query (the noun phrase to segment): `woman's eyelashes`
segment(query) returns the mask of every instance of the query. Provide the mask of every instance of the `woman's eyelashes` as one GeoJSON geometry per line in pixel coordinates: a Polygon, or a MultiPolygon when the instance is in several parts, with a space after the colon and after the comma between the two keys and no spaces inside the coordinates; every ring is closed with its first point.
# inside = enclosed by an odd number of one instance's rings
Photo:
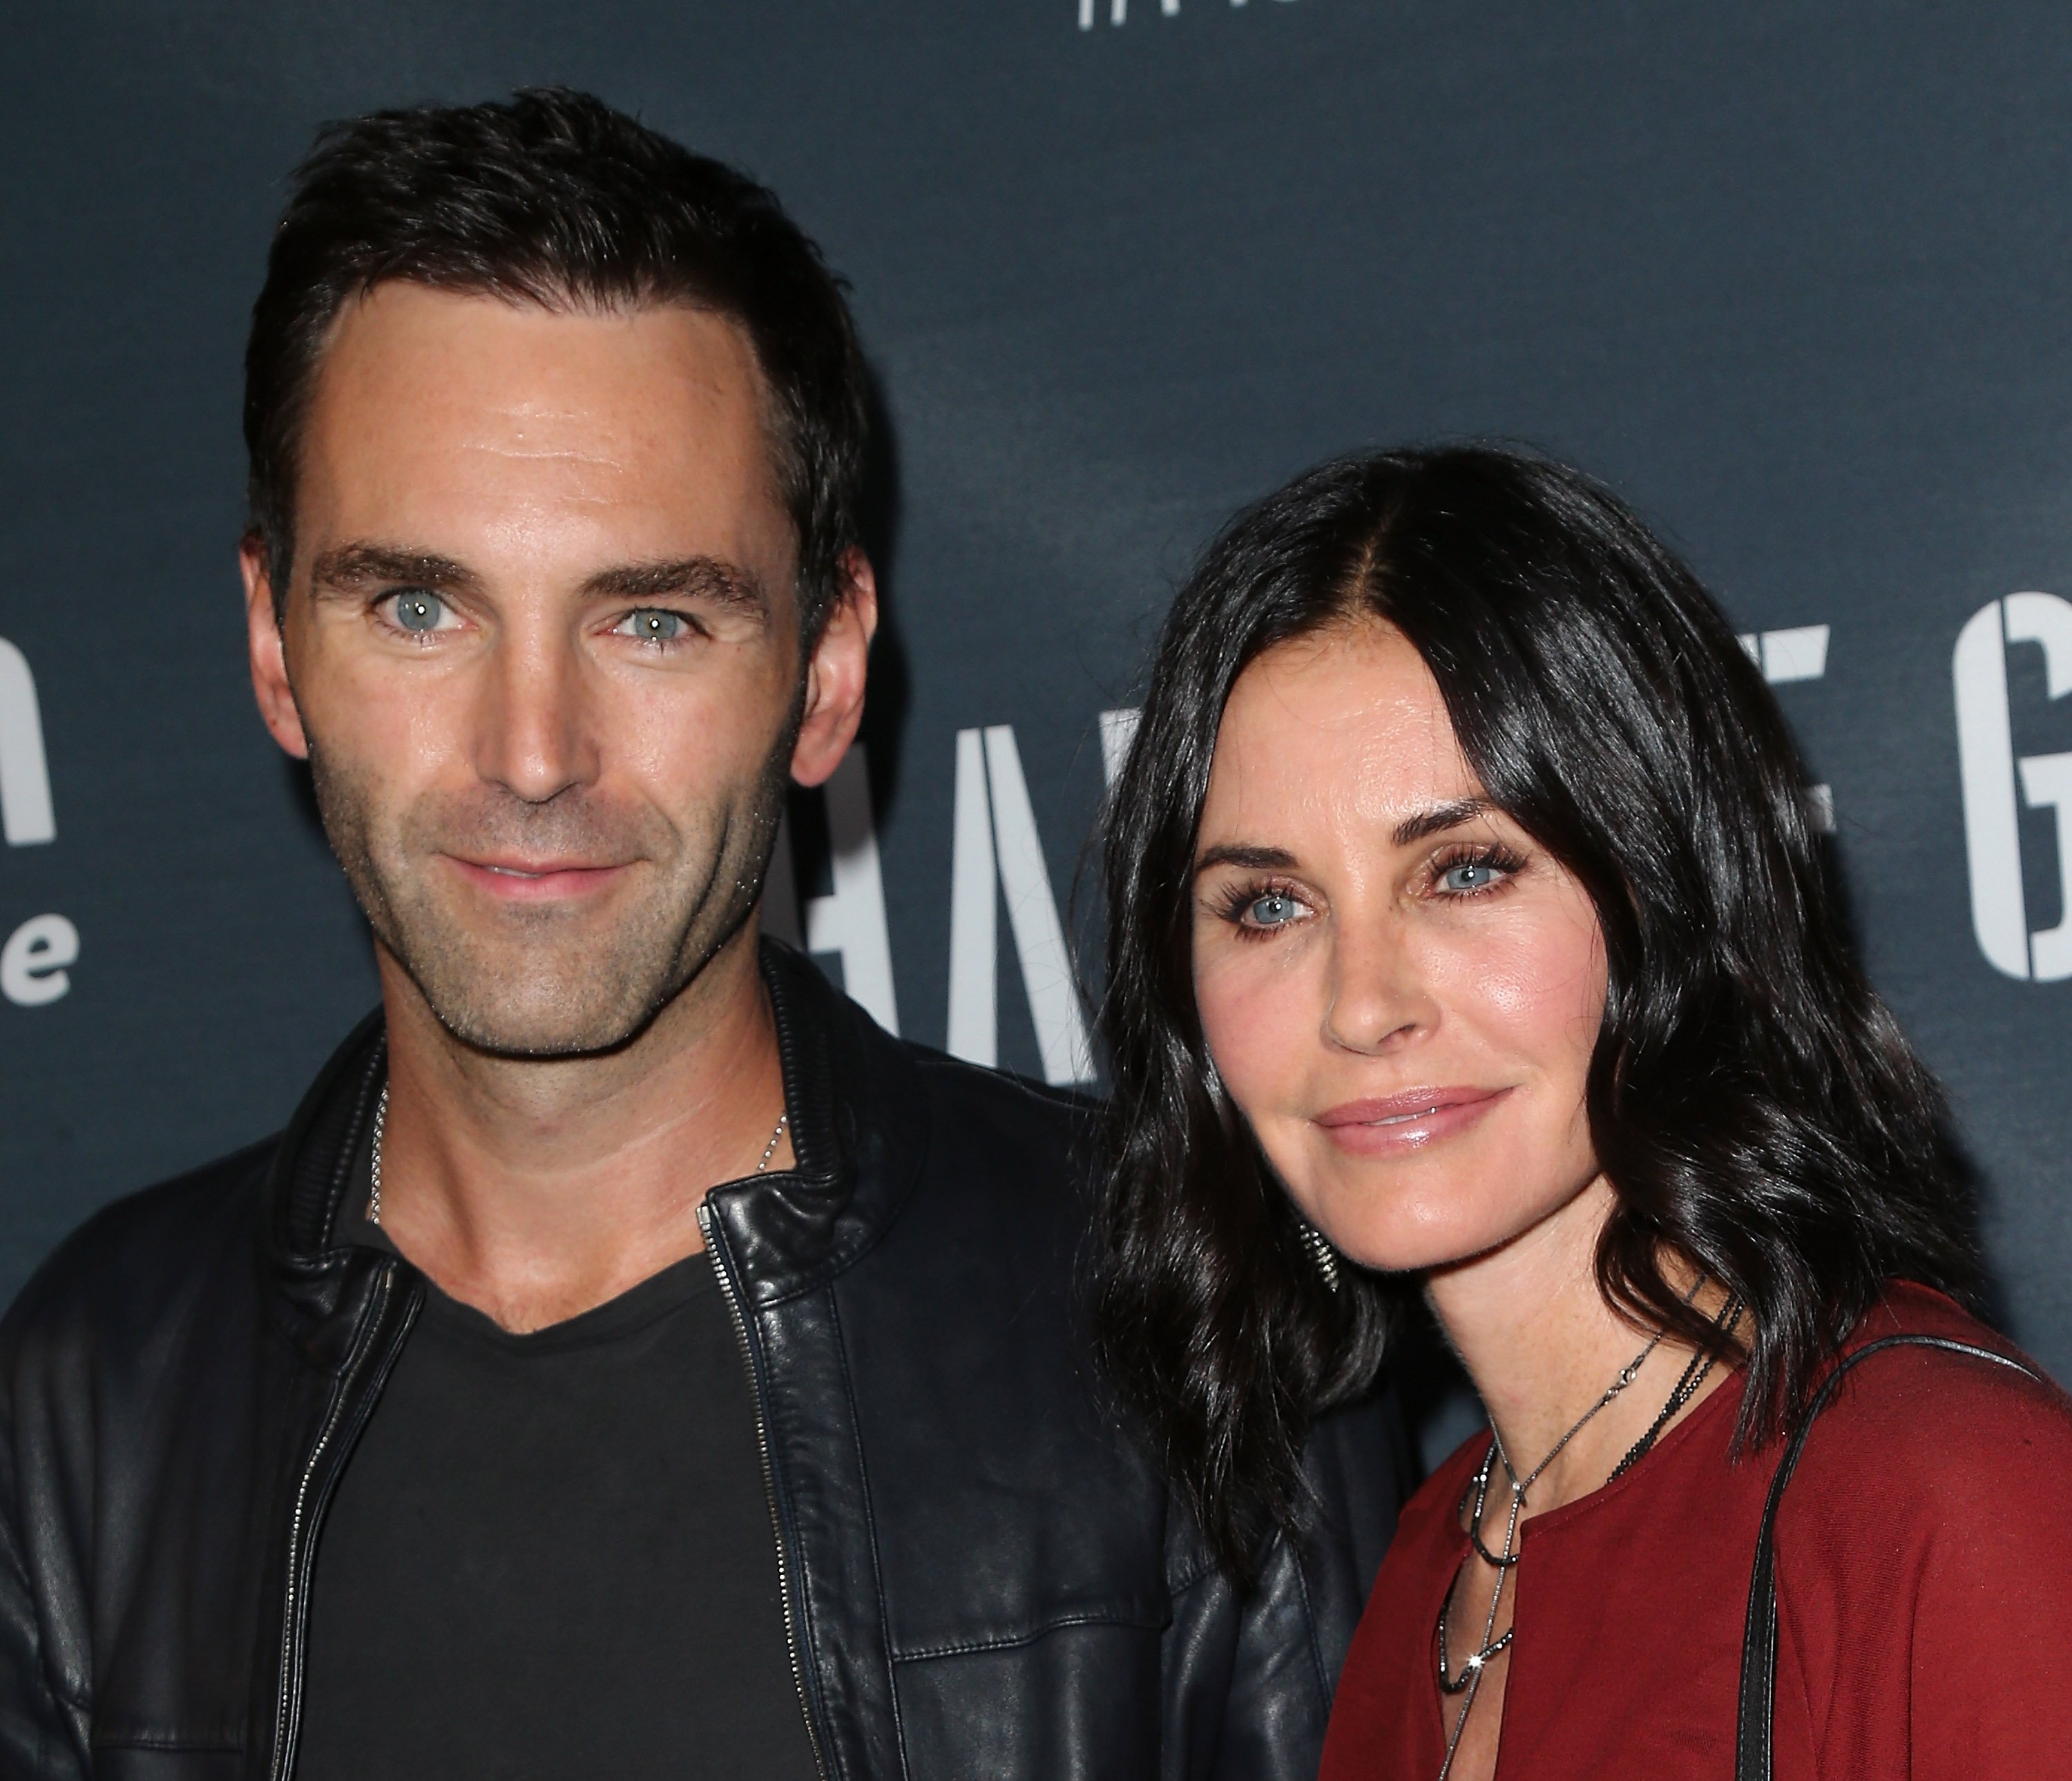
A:
{"type": "MultiPolygon", "coordinates": [[[[1527,864],[1520,854],[1499,844],[1479,843],[1449,846],[1423,865],[1412,880],[1412,891],[1442,903],[1459,903],[1502,893],[1527,864]]],[[[1211,900],[1214,912],[1240,936],[1248,940],[1264,939],[1294,927],[1316,913],[1316,904],[1310,895],[1293,883],[1277,880],[1242,880],[1226,886],[1211,900]]]]}
{"type": "Polygon", "coordinates": [[[1433,894],[1450,901],[1485,896],[1504,889],[1524,866],[1525,862],[1518,853],[1498,844],[1476,844],[1446,849],[1430,862],[1429,874],[1433,894]]]}
{"type": "Polygon", "coordinates": [[[1310,906],[1292,885],[1254,881],[1227,886],[1215,901],[1216,912],[1244,938],[1262,938],[1296,923],[1312,912],[1310,906]]]}

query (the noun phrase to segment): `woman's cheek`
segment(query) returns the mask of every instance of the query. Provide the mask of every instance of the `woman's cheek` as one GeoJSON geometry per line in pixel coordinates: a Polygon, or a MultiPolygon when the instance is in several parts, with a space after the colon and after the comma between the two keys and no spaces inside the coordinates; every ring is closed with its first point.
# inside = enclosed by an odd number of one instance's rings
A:
{"type": "Polygon", "coordinates": [[[1605,990],[1603,952],[1593,915],[1585,907],[1581,911],[1545,903],[1518,911],[1517,917],[1458,937],[1442,965],[1433,960],[1433,976],[1444,1003],[1460,1018],[1507,1052],[1555,1067],[1576,1061],[1569,1055],[1579,1052],[1585,1064],[1601,1023],[1605,990]]]}
{"type": "Polygon", "coordinates": [[[1550,921],[1531,936],[1508,991],[1510,1013],[1519,1029],[1550,1062],[1559,1058],[1579,1075],[1585,1071],[1601,1024],[1606,989],[1604,950],[1593,917],[1585,923],[1572,919],[1550,921]]]}
{"type": "Polygon", "coordinates": [[[1302,973],[1289,956],[1254,956],[1281,953],[1284,941],[1245,942],[1227,940],[1198,955],[1194,985],[1205,1042],[1226,1088],[1244,1113],[1255,1120],[1283,1099],[1302,1072],[1301,1034],[1315,1030],[1315,1021],[1304,1022],[1302,973]]]}

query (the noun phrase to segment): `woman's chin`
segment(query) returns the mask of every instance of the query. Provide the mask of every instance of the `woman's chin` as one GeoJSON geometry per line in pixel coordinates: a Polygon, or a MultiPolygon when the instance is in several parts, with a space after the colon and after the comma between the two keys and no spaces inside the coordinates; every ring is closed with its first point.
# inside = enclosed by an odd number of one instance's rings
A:
{"type": "MultiPolygon", "coordinates": [[[[1516,1184],[1511,1193],[1462,1194],[1454,1177],[1437,1186],[1397,1183],[1396,1192],[1379,1191],[1372,1182],[1318,1183],[1314,1194],[1297,1193],[1297,1203],[1318,1206],[1311,1218],[1342,1255],[1367,1269],[1388,1273],[1429,1275],[1466,1268],[1526,1240],[1568,1232],[1564,1250],[1575,1242],[1590,1246],[1612,1206],[1611,1190],[1586,1162],[1559,1177],[1516,1184]]],[[[1483,1178],[1503,1179],[1503,1165],[1495,1165],[1483,1178]]]]}
{"type": "Polygon", "coordinates": [[[1341,1254],[1369,1270],[1392,1274],[1424,1274],[1464,1265],[1502,1246],[1515,1232],[1463,1229],[1452,1224],[1379,1224],[1368,1221],[1342,1233],[1325,1226],[1325,1232],[1341,1254]]]}

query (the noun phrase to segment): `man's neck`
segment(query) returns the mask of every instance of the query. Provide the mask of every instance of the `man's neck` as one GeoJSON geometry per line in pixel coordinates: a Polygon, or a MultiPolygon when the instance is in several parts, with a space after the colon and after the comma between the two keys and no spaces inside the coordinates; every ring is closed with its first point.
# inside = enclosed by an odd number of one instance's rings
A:
{"type": "MultiPolygon", "coordinates": [[[[382,1228],[397,1248],[443,1290],[514,1331],[543,1328],[606,1302],[703,1246],[697,1213],[710,1187],[754,1172],[785,1105],[773,1014],[757,969],[754,925],[750,922],[633,1043],[606,1055],[541,1060],[491,1057],[458,1042],[438,1022],[409,975],[384,952],[380,956],[389,1039],[389,1101],[383,1144],[382,1228]]],[[[779,1141],[769,1166],[789,1166],[789,1142],[779,1141]]]]}

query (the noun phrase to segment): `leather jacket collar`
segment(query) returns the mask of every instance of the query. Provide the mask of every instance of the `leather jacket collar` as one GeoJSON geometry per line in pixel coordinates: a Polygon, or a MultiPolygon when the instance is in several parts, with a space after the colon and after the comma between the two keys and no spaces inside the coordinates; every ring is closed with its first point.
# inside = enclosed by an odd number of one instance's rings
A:
{"type": "MultiPolygon", "coordinates": [[[[927,1148],[927,1117],[910,1055],[887,1040],[794,948],[764,939],[758,966],[772,1004],[795,1160],[792,1169],[719,1187],[712,1195],[758,1302],[782,1298],[839,1272],[865,1251],[911,1191],[927,1148]]],[[[356,1252],[334,1240],[340,1211],[387,1075],[385,1019],[378,1009],[356,1028],[311,1086],[282,1136],[269,1188],[273,1214],[267,1259],[300,1339],[323,1345],[319,1329],[340,1310],[339,1290],[356,1252]]]]}

